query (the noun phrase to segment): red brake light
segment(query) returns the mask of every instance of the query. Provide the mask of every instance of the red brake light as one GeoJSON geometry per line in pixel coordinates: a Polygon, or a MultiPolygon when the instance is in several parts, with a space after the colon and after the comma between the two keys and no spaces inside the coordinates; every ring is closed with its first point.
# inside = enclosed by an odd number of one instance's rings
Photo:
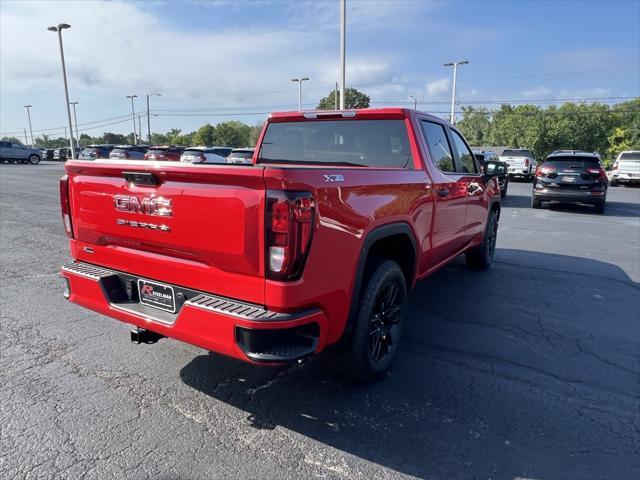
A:
{"type": "Polygon", "coordinates": [[[603,168],[599,167],[601,168],[587,168],[586,171],[591,174],[598,174],[598,178],[601,179],[605,178],[606,176],[606,172],[603,168]]]}
{"type": "Polygon", "coordinates": [[[69,194],[69,179],[67,175],[64,175],[60,180],[59,186],[60,194],[60,200],[63,223],[66,233],[69,238],[74,238],[71,217],[69,194]]]}
{"type": "Polygon", "coordinates": [[[539,166],[536,171],[536,175],[537,177],[541,177],[548,174],[553,172],[556,171],[556,168],[551,166],[539,166]]]}
{"type": "Polygon", "coordinates": [[[529,159],[527,158],[525,158],[524,164],[525,166],[529,166],[529,159]]]}
{"type": "Polygon", "coordinates": [[[315,209],[315,201],[309,192],[290,192],[270,190],[267,193],[267,233],[266,237],[267,277],[278,280],[293,280],[300,277],[308,254],[312,235],[315,209]]]}
{"type": "Polygon", "coordinates": [[[150,159],[150,155],[147,153],[145,153],[143,158],[146,160],[149,160],[150,159]]]}

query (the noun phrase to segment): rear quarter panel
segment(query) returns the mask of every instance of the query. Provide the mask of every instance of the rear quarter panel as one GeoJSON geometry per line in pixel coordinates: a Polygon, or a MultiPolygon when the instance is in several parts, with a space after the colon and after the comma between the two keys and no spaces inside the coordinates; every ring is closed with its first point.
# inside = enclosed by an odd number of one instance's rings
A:
{"type": "Polygon", "coordinates": [[[409,170],[346,168],[332,170],[325,168],[270,168],[265,171],[265,182],[268,189],[282,189],[312,192],[317,202],[316,229],[302,278],[298,281],[285,283],[267,280],[265,292],[266,305],[273,310],[285,310],[294,304],[297,308],[317,306],[323,308],[330,321],[327,340],[330,345],[340,339],[348,318],[353,289],[356,281],[357,265],[364,240],[370,231],[382,225],[397,222],[407,223],[412,230],[419,250],[418,255],[426,255],[429,251],[433,201],[430,179],[423,169],[409,170]],[[344,176],[343,182],[327,182],[325,176],[334,174],[344,176]]]}

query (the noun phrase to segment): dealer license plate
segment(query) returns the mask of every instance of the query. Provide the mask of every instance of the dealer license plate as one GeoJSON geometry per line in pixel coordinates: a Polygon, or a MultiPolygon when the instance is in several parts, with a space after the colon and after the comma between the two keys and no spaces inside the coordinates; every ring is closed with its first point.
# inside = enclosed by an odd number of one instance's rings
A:
{"type": "Polygon", "coordinates": [[[138,279],[138,287],[140,302],[145,305],[172,313],[175,313],[176,309],[174,291],[173,287],[163,284],[146,280],[138,279]]]}

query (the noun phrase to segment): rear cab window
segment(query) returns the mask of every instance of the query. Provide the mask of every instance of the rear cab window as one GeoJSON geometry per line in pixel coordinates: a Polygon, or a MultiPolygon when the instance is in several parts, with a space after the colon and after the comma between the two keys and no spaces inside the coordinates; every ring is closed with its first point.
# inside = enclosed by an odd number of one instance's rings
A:
{"type": "Polygon", "coordinates": [[[269,124],[263,139],[258,157],[258,163],[322,164],[363,166],[385,168],[413,168],[409,139],[404,120],[357,120],[313,120],[297,122],[278,122],[269,124]]]}
{"type": "Polygon", "coordinates": [[[640,152],[625,152],[627,153],[622,153],[619,158],[619,160],[630,161],[640,161],[640,152]]]}
{"type": "Polygon", "coordinates": [[[504,150],[502,155],[505,156],[518,157],[522,157],[533,158],[532,152],[528,150],[513,150],[508,149],[504,150]]]}

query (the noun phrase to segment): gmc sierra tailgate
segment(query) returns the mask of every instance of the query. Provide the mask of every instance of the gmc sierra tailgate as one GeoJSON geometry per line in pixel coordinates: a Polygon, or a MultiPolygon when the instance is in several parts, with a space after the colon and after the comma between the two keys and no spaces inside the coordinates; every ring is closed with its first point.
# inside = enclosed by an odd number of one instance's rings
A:
{"type": "Polygon", "coordinates": [[[75,241],[71,245],[77,260],[132,274],[141,278],[190,288],[259,304],[264,304],[264,217],[265,187],[262,168],[242,165],[192,165],[183,163],[111,161],[100,162],[72,161],[67,164],[71,220],[75,241]]]}

